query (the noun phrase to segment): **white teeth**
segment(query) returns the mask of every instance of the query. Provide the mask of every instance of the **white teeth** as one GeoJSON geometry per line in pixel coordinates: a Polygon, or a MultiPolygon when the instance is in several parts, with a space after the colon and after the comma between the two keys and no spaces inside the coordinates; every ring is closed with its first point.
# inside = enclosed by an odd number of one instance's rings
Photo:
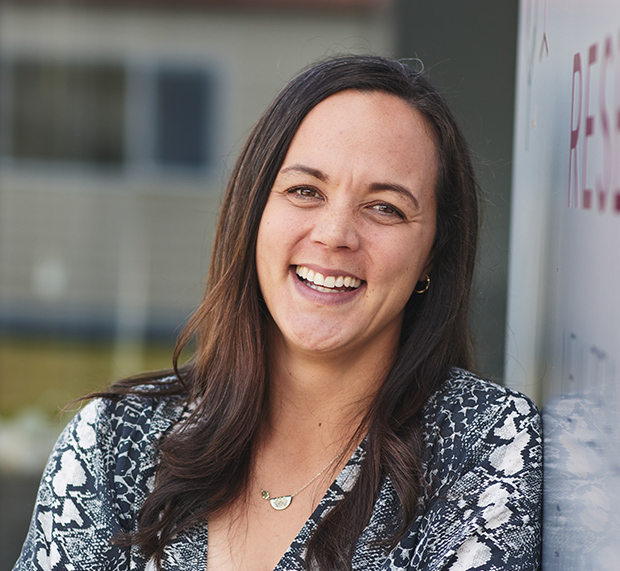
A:
{"type": "Polygon", "coordinates": [[[349,276],[324,276],[320,273],[312,270],[304,266],[300,265],[296,267],[296,274],[309,282],[309,285],[318,291],[325,292],[334,293],[333,288],[349,287],[354,288],[360,287],[361,283],[360,279],[349,276]]]}
{"type": "Polygon", "coordinates": [[[321,286],[317,286],[313,284],[309,284],[309,287],[323,293],[326,293],[335,294],[339,293],[337,290],[333,289],[326,288],[321,286]]]}

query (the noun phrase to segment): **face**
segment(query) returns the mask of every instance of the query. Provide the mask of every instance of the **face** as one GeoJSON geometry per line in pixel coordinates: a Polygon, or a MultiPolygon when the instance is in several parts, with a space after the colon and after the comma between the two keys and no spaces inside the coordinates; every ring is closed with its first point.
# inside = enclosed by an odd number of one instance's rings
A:
{"type": "Polygon", "coordinates": [[[275,325],[275,337],[289,350],[332,354],[395,350],[398,342],[405,305],[418,281],[429,271],[436,224],[435,186],[438,169],[437,152],[432,130],[423,116],[400,98],[385,93],[346,91],[331,96],[316,106],[303,121],[292,142],[270,193],[259,227],[256,256],[260,288],[275,325]]]}

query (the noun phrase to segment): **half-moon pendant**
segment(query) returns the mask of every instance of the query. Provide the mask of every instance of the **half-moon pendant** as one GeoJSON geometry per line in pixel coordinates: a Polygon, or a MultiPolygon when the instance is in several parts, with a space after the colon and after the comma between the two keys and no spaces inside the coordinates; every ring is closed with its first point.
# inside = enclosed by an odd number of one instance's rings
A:
{"type": "Polygon", "coordinates": [[[280,511],[286,509],[291,504],[293,497],[292,495],[287,495],[285,496],[281,496],[269,499],[269,503],[270,503],[273,509],[280,511]]]}

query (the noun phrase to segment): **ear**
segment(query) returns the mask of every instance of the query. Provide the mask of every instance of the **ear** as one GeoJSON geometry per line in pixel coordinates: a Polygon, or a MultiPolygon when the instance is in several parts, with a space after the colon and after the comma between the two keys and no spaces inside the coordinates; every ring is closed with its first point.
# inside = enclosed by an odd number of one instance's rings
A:
{"type": "Polygon", "coordinates": [[[435,252],[435,247],[434,244],[429,254],[426,263],[422,272],[420,276],[422,280],[431,273],[434,266],[435,252]]]}

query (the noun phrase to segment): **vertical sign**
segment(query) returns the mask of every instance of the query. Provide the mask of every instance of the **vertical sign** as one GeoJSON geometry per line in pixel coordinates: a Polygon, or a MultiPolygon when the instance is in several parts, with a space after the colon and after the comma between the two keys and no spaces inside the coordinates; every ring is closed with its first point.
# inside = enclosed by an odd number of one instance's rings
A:
{"type": "Polygon", "coordinates": [[[543,407],[545,439],[545,478],[543,563],[545,571],[589,571],[617,569],[620,558],[620,358],[620,3],[616,0],[521,0],[519,33],[509,294],[507,329],[506,383],[533,396],[543,407]]]}

